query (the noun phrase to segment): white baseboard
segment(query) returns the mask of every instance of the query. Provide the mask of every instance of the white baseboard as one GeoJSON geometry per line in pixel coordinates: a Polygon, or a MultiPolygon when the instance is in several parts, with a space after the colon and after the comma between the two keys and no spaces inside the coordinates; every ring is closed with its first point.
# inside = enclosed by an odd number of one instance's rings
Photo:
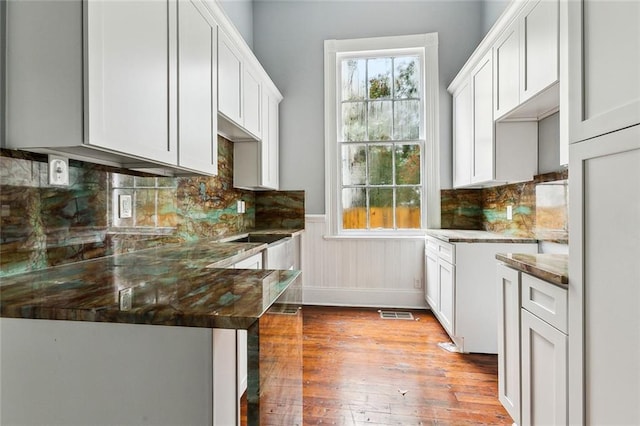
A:
{"type": "Polygon", "coordinates": [[[335,288],[303,287],[303,304],[311,305],[363,307],[399,308],[423,309],[427,308],[423,290],[408,291],[384,289],[355,289],[335,288]]]}

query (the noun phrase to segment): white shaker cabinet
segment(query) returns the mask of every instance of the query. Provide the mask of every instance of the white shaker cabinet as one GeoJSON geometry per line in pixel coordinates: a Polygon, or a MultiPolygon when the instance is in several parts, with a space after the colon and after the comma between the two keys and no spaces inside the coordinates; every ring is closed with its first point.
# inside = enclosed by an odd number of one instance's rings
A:
{"type": "Polygon", "coordinates": [[[520,28],[519,22],[515,21],[507,28],[494,44],[493,51],[493,58],[495,65],[494,92],[494,109],[495,117],[499,118],[519,105],[520,101],[520,28]]]}
{"type": "Polygon", "coordinates": [[[449,88],[454,94],[454,187],[482,187],[529,180],[537,173],[537,150],[538,127],[536,122],[494,122],[493,113],[493,65],[492,54],[488,51],[469,73],[468,77],[460,81],[459,86],[449,88]]]}
{"type": "Polygon", "coordinates": [[[569,210],[570,216],[569,269],[571,273],[569,299],[569,330],[571,361],[569,368],[569,420],[571,424],[640,424],[640,316],[637,311],[640,297],[640,193],[640,124],[570,146],[570,167],[572,175],[568,185],[571,195],[569,210]]]}
{"type": "Polygon", "coordinates": [[[567,21],[569,50],[568,70],[563,75],[567,75],[569,87],[567,101],[569,117],[570,144],[640,123],[640,1],[614,1],[576,0],[568,2],[568,14],[567,21]]]}
{"type": "Polygon", "coordinates": [[[234,187],[253,190],[259,190],[270,189],[275,190],[279,189],[279,104],[282,99],[281,95],[263,86],[262,95],[262,106],[261,110],[263,126],[262,139],[257,142],[235,142],[234,147],[234,187]]]}
{"type": "MultiPolygon", "coordinates": [[[[525,102],[557,82],[559,78],[559,0],[534,0],[527,3],[519,18],[520,36],[520,103],[525,102]]],[[[557,90],[554,94],[554,102],[549,104],[550,108],[558,106],[557,90]]]]}
{"type": "Polygon", "coordinates": [[[519,272],[498,262],[497,271],[498,297],[498,398],[516,424],[520,424],[520,402],[521,398],[520,377],[520,278],[519,272]]]}
{"type": "Polygon", "coordinates": [[[177,138],[175,132],[176,106],[176,4],[173,0],[157,1],[87,1],[49,1],[8,2],[7,7],[7,117],[6,142],[8,147],[37,151],[53,150],[101,160],[108,163],[125,166],[143,163],[147,160],[170,165],[177,164],[177,138]]]}
{"type": "Polygon", "coordinates": [[[243,125],[245,129],[258,139],[262,138],[262,104],[261,100],[262,96],[262,84],[257,72],[253,70],[250,66],[243,65],[243,83],[242,87],[243,109],[244,120],[243,125]]]}
{"type": "Polygon", "coordinates": [[[454,187],[468,186],[471,182],[471,155],[473,147],[473,120],[471,100],[471,86],[470,79],[466,79],[453,95],[453,154],[454,158],[453,171],[453,183],[454,187]]]}
{"type": "Polygon", "coordinates": [[[242,91],[243,72],[242,65],[242,58],[240,53],[231,40],[220,28],[218,34],[218,112],[238,125],[242,126],[243,122],[242,91]]]}
{"type": "Polygon", "coordinates": [[[179,139],[178,164],[183,167],[209,174],[217,174],[217,125],[215,103],[217,96],[217,27],[208,11],[199,3],[181,0],[178,4],[179,18],[179,54],[178,58],[179,70],[178,90],[179,94],[179,139]]]}
{"type": "Polygon", "coordinates": [[[460,352],[497,353],[498,293],[495,283],[495,254],[507,252],[537,253],[537,244],[521,242],[447,242],[432,236],[427,236],[425,258],[426,273],[425,298],[431,309],[460,352]]]}

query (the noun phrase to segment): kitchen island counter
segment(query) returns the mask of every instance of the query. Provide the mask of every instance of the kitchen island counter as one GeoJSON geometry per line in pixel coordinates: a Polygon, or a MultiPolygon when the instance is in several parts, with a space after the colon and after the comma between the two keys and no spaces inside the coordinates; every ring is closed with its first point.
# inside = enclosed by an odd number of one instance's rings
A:
{"type": "Polygon", "coordinates": [[[456,242],[467,243],[537,243],[537,239],[501,234],[479,230],[438,229],[428,229],[425,234],[444,241],[452,243],[456,242]]]}
{"type": "Polygon", "coordinates": [[[300,275],[300,271],[218,269],[260,252],[267,245],[258,243],[216,243],[209,240],[171,245],[65,265],[3,278],[0,287],[0,317],[164,325],[215,328],[248,329],[300,275]]]}

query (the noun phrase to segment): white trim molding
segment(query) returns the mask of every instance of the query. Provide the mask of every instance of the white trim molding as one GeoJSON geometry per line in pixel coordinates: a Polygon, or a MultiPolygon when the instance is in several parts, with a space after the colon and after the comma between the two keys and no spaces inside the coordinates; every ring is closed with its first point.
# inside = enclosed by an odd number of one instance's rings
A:
{"type": "MultiPolygon", "coordinates": [[[[415,35],[337,40],[325,40],[324,48],[325,56],[324,70],[325,82],[325,162],[326,190],[325,199],[328,233],[333,236],[342,235],[340,224],[340,202],[338,194],[339,183],[339,151],[337,147],[338,112],[337,107],[338,92],[337,71],[338,57],[342,55],[356,55],[361,53],[374,54],[383,54],[389,50],[405,50],[419,53],[423,61],[424,72],[421,84],[423,88],[423,102],[420,139],[424,141],[422,157],[422,228],[440,228],[439,121],[438,33],[428,33],[415,35]]],[[[363,235],[377,234],[396,235],[422,235],[422,230],[362,231],[363,235]]]]}

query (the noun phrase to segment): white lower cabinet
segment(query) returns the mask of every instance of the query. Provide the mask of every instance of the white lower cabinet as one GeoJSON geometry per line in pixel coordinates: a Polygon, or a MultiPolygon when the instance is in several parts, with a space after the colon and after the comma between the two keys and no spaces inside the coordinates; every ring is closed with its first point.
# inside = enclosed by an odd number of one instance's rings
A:
{"type": "Polygon", "coordinates": [[[497,267],[498,299],[499,312],[498,317],[498,389],[499,399],[516,424],[520,424],[520,288],[520,272],[499,263],[497,267]]]}
{"type": "Polygon", "coordinates": [[[459,351],[463,352],[486,353],[496,354],[498,350],[496,325],[498,316],[497,291],[495,285],[495,255],[499,253],[512,252],[537,253],[537,243],[490,242],[460,242],[450,243],[428,235],[426,239],[425,261],[426,277],[425,298],[432,311],[449,335],[459,351]]]}
{"type": "Polygon", "coordinates": [[[522,397],[521,402],[521,425],[567,425],[567,373],[568,339],[567,335],[524,309],[522,309],[521,326],[522,397]]]}
{"type": "Polygon", "coordinates": [[[498,263],[497,276],[499,309],[498,326],[498,385],[499,399],[517,425],[568,425],[568,379],[567,290],[498,263]]]}
{"type": "MultiPolygon", "coordinates": [[[[248,359],[247,352],[247,330],[213,329],[213,425],[225,426],[240,425],[240,400],[246,389],[248,372],[247,363],[248,359]]],[[[262,254],[258,253],[238,262],[230,267],[234,269],[262,269],[262,254]]]]}

